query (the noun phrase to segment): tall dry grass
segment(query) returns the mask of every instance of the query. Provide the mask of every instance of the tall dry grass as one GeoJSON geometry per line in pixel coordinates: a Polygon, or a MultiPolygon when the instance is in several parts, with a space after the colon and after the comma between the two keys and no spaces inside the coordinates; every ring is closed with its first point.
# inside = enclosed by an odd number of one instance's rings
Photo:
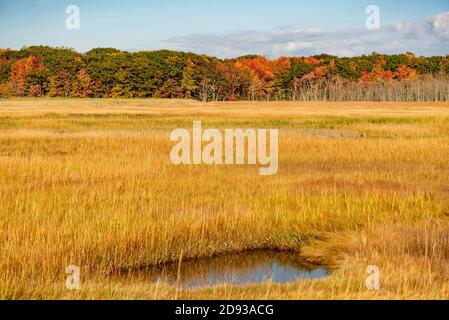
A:
{"type": "Polygon", "coordinates": [[[398,105],[388,111],[388,105],[366,104],[349,106],[322,104],[219,104],[204,106],[193,103],[189,108],[142,101],[130,102],[129,107],[121,101],[95,101],[100,105],[97,111],[81,100],[61,100],[57,102],[18,100],[0,102],[0,299],[55,299],[128,298],[169,299],[177,298],[224,299],[432,299],[448,299],[449,267],[449,109],[447,105],[398,105]],[[111,276],[114,270],[139,267],[183,259],[209,256],[258,248],[293,250],[309,261],[326,265],[333,269],[332,276],[323,280],[282,285],[226,286],[187,291],[142,281],[111,276]],[[202,120],[205,127],[231,128],[250,127],[276,127],[280,129],[280,172],[274,177],[260,177],[256,167],[173,166],[169,159],[171,144],[168,138],[171,129],[190,126],[193,120],[202,120]],[[82,272],[82,289],[76,293],[65,289],[65,267],[71,264],[80,265],[82,272]],[[376,293],[365,288],[365,268],[373,263],[381,267],[383,288],[376,293]],[[350,138],[328,138],[329,131],[361,133],[350,138]]]}

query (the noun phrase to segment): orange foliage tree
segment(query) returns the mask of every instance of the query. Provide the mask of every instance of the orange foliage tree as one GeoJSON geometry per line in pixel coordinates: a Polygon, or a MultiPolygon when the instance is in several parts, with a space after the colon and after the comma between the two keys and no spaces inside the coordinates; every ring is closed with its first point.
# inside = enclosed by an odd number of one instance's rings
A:
{"type": "Polygon", "coordinates": [[[41,84],[33,84],[28,81],[32,76],[37,74],[44,69],[42,58],[34,56],[30,56],[30,57],[17,60],[11,67],[10,75],[9,80],[13,91],[16,96],[24,96],[25,94],[29,94],[35,96],[39,96],[43,94],[43,89],[41,84]]]}

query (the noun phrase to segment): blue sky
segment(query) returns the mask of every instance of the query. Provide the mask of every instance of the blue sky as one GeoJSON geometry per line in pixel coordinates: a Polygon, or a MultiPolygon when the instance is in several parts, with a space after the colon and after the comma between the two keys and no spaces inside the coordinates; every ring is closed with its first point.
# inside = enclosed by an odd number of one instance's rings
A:
{"type": "Polygon", "coordinates": [[[449,54],[449,0],[308,0],[130,0],[0,0],[0,47],[17,49],[27,45],[40,44],[71,47],[83,52],[95,47],[113,47],[124,50],[149,50],[166,48],[206,53],[224,57],[253,53],[270,56],[285,55],[304,55],[324,52],[348,56],[375,51],[388,53],[410,51],[425,55],[449,54]],[[81,12],[81,30],[69,30],[65,28],[66,7],[71,4],[78,5],[81,12]],[[366,7],[373,4],[380,8],[381,30],[369,31],[365,29],[366,7]]]}

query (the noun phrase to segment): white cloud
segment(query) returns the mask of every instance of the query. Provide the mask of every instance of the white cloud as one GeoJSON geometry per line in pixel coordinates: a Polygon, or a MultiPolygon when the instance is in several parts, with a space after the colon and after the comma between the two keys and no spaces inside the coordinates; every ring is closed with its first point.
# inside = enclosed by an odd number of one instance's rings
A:
{"type": "Polygon", "coordinates": [[[428,19],[428,23],[430,24],[431,28],[431,29],[436,35],[441,37],[447,40],[449,40],[449,12],[445,13],[443,13],[432,17],[428,19]]]}
{"type": "Polygon", "coordinates": [[[209,54],[221,57],[234,57],[247,54],[260,54],[272,57],[283,55],[289,56],[294,55],[311,55],[325,53],[341,56],[352,56],[371,53],[374,51],[382,53],[402,53],[410,51],[420,55],[449,55],[449,11],[430,17],[424,21],[418,22],[405,22],[393,25],[384,26],[379,30],[369,30],[364,28],[333,31],[316,29],[300,29],[286,28],[270,32],[264,32],[248,31],[222,35],[196,34],[171,38],[166,41],[172,49],[176,49],[209,54]]]}

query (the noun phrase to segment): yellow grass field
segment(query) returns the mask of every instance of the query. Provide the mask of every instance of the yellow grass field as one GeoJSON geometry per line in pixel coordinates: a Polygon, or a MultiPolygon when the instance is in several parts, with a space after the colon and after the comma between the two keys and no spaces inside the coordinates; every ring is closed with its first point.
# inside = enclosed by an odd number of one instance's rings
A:
{"type": "Polygon", "coordinates": [[[247,102],[203,104],[187,100],[111,100],[13,99],[0,102],[0,299],[449,299],[449,103],[357,103],[247,102]],[[188,290],[156,284],[140,279],[114,276],[115,271],[154,265],[172,261],[245,251],[251,249],[292,250],[309,262],[331,267],[332,275],[325,279],[292,283],[217,287],[188,290]],[[273,176],[260,176],[255,166],[174,166],[170,161],[170,132],[177,128],[191,128],[193,120],[202,120],[204,128],[279,128],[279,173],[273,176]],[[81,267],[81,290],[71,292],[65,288],[66,266],[75,264],[81,267]],[[381,291],[369,291],[365,284],[365,270],[370,265],[380,266],[382,276],[381,291]]]}

